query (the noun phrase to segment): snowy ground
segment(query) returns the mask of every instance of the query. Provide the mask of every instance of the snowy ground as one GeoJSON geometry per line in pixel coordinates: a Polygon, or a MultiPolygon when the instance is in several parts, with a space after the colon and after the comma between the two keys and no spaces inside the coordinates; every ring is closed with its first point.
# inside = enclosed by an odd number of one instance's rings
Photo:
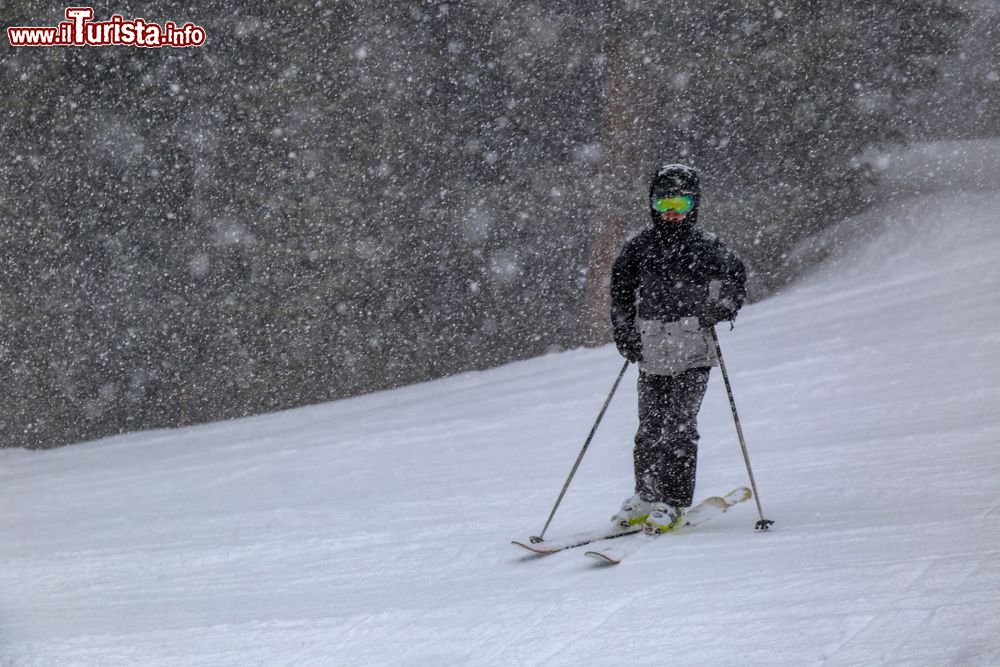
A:
{"type": "MultiPolygon", "coordinates": [[[[766,513],[777,522],[771,534],[754,533],[755,509],[750,502],[692,533],[670,536],[615,568],[599,566],[575,552],[527,559],[508,540],[538,532],[621,362],[612,348],[574,351],[352,400],[239,421],[126,436],[46,452],[0,451],[0,665],[836,665],[1000,665],[1000,194],[969,192],[910,197],[850,223],[882,230],[798,287],[743,312],[735,331],[721,333],[766,513]]],[[[549,533],[585,530],[606,519],[630,490],[630,439],[635,426],[634,370],[630,370],[549,533]]],[[[698,497],[730,490],[747,479],[717,370],[702,412],[698,497]]]]}

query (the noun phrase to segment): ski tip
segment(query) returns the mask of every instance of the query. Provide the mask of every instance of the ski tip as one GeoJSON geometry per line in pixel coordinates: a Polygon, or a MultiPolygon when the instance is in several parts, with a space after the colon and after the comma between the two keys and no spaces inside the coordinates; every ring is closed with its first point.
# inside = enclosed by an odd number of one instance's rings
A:
{"type": "Polygon", "coordinates": [[[594,551],[587,551],[584,555],[602,564],[615,565],[619,564],[621,560],[616,560],[602,553],[594,551]]]}
{"type": "Polygon", "coordinates": [[[751,490],[746,487],[738,487],[732,491],[725,497],[727,501],[731,501],[733,504],[746,501],[752,498],[753,495],[751,490]]]}
{"type": "Polygon", "coordinates": [[[549,548],[531,543],[530,540],[521,541],[519,540],[512,540],[511,544],[522,548],[537,554],[547,554],[553,551],[549,548]]]}

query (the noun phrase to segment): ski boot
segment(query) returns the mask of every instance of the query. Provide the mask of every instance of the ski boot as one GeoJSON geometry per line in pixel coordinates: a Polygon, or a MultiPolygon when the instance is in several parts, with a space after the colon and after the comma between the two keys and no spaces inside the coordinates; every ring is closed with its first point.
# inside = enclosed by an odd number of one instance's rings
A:
{"type": "Polygon", "coordinates": [[[658,502],[649,504],[649,513],[643,524],[643,532],[650,535],[657,535],[672,531],[682,524],[684,515],[687,508],[681,507],[675,507],[666,503],[658,502]]]}
{"type": "Polygon", "coordinates": [[[649,514],[652,503],[642,500],[637,493],[624,501],[619,511],[611,519],[616,528],[625,529],[635,526],[641,525],[646,521],[649,514]]]}

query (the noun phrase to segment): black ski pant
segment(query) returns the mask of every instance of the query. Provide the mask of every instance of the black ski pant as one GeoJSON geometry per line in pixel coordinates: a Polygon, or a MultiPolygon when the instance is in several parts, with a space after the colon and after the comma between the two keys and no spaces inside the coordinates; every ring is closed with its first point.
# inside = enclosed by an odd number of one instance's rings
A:
{"type": "Polygon", "coordinates": [[[692,504],[694,492],[698,441],[697,416],[706,390],[710,372],[710,368],[694,368],[675,376],[652,375],[640,372],[638,384],[639,428],[635,436],[634,463],[636,491],[644,501],[668,503],[676,507],[688,507],[692,504]]]}

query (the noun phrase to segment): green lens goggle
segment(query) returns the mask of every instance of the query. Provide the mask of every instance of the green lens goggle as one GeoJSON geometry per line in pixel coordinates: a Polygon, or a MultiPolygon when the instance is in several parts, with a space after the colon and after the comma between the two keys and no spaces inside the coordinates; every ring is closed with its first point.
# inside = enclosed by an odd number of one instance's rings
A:
{"type": "Polygon", "coordinates": [[[660,213],[665,213],[672,212],[680,214],[687,214],[694,208],[694,199],[691,195],[681,194],[668,196],[654,196],[652,199],[652,205],[655,210],[660,213]]]}

